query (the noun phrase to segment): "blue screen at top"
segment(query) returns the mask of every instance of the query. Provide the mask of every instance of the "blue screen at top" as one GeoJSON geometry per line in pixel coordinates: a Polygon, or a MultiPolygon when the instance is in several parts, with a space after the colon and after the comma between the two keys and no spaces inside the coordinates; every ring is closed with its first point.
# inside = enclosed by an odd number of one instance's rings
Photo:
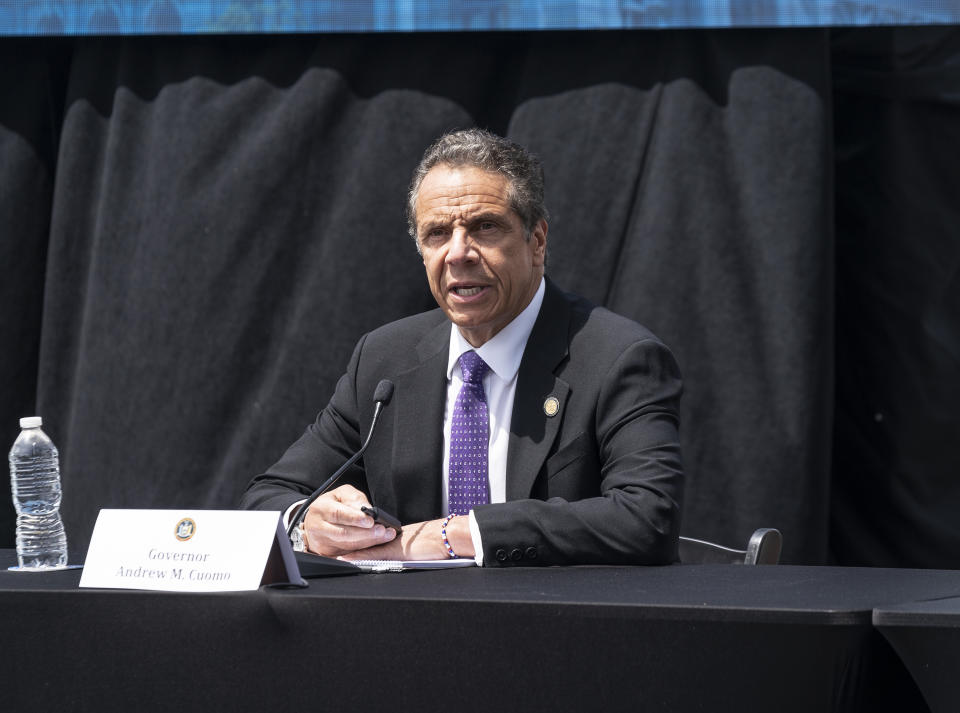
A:
{"type": "Polygon", "coordinates": [[[960,0],[855,0],[832,2],[817,0],[437,0],[0,0],[0,35],[84,35],[331,32],[489,31],[510,30],[672,28],[949,24],[960,22],[960,0]]]}

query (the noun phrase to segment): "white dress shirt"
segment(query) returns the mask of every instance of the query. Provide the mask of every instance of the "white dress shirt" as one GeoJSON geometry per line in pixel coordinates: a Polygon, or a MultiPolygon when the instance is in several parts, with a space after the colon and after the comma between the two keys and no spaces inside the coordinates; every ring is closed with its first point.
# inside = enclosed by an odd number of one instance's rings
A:
{"type": "MultiPolygon", "coordinates": [[[[542,278],[538,289],[528,306],[497,334],[478,348],[474,348],[462,335],[456,325],[452,323],[447,370],[447,394],[443,426],[444,447],[443,452],[442,505],[444,513],[449,511],[449,449],[452,419],[455,403],[463,384],[462,376],[458,361],[463,352],[474,350],[490,368],[482,379],[488,407],[489,421],[488,472],[491,503],[503,503],[506,499],[507,455],[510,429],[518,371],[526,345],[542,305],[546,282],[542,278]]],[[[470,529],[478,564],[482,565],[483,555],[481,535],[472,511],[469,515],[470,529]]]]}

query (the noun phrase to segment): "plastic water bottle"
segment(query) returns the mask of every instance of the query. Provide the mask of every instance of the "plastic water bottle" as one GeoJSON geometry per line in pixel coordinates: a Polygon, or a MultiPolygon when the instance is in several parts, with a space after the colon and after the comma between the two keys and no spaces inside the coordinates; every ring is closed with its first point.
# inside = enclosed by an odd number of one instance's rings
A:
{"type": "Polygon", "coordinates": [[[42,421],[40,417],[20,418],[21,432],[9,453],[12,493],[17,514],[16,547],[20,568],[42,570],[67,566],[68,557],[65,531],[59,512],[61,497],[58,450],[50,439],[41,429],[42,421]]]}

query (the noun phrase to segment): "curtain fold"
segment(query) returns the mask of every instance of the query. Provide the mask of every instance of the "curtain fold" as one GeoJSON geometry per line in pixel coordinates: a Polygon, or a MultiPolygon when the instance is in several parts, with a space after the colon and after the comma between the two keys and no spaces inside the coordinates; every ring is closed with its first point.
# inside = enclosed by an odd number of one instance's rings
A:
{"type": "MultiPolygon", "coordinates": [[[[47,249],[56,165],[55,161],[63,90],[62,70],[67,63],[62,51],[64,44],[56,41],[29,41],[5,39],[0,45],[0,433],[6,454],[19,432],[18,418],[35,414],[39,354],[46,279],[47,249]]],[[[0,547],[13,547],[16,516],[7,487],[0,498],[0,547]]]]}

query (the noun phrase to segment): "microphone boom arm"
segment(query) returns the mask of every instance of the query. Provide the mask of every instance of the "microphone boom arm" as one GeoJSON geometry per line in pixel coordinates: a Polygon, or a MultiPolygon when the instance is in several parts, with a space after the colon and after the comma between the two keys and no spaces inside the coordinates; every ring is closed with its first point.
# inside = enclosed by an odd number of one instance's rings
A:
{"type": "Polygon", "coordinates": [[[329,489],[363,454],[371,441],[377,421],[386,402],[378,400],[375,405],[371,425],[366,439],[359,450],[349,459],[326,481],[307,498],[298,510],[287,529],[287,538],[292,537],[293,532],[299,527],[312,503],[329,489]]]}

